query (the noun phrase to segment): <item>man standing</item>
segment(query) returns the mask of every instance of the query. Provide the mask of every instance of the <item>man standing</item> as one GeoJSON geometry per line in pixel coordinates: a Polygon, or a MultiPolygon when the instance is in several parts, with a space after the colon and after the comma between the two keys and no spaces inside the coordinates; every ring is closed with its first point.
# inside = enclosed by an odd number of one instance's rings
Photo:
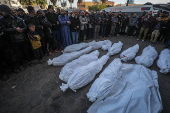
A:
{"type": "Polygon", "coordinates": [[[79,31],[80,25],[80,21],[78,17],[78,12],[74,10],[72,16],[70,17],[71,25],[70,27],[71,31],[72,38],[73,44],[77,44],[78,42],[79,33],[80,29],[79,31]]]}
{"type": "Polygon", "coordinates": [[[86,36],[87,38],[87,34],[86,34],[88,22],[87,18],[85,17],[85,13],[83,12],[81,12],[81,14],[79,18],[80,22],[80,42],[81,42],[85,41],[85,34],[86,36]]]}
{"type": "Polygon", "coordinates": [[[58,19],[58,14],[56,14],[52,5],[49,5],[48,8],[48,13],[46,15],[48,21],[52,24],[51,28],[53,36],[55,42],[55,46],[53,48],[54,52],[58,52],[58,51],[60,48],[61,44],[60,29],[60,25],[58,19]]]}
{"type": "Polygon", "coordinates": [[[43,26],[42,26],[38,17],[36,17],[36,14],[34,8],[35,7],[29,6],[28,5],[27,9],[29,13],[29,15],[25,18],[25,22],[27,25],[32,24],[36,25],[35,26],[36,33],[37,31],[39,33],[41,37],[41,41],[43,54],[46,54],[47,48],[45,46],[45,42],[44,38],[45,36],[43,30],[43,26]]]}
{"type": "Polygon", "coordinates": [[[0,5],[0,9],[2,13],[3,17],[0,20],[0,25],[4,31],[4,32],[6,35],[6,37],[8,37],[10,41],[17,58],[17,62],[18,62],[20,66],[20,68],[21,72],[24,68],[23,66],[23,62],[22,60],[23,56],[25,57],[28,62],[29,65],[31,65],[30,53],[29,55],[28,50],[28,41],[26,37],[23,32],[27,29],[27,27],[23,20],[22,19],[11,15],[11,11],[9,7],[6,5],[0,5]]]}
{"type": "Polygon", "coordinates": [[[142,37],[142,42],[144,42],[147,36],[149,31],[149,27],[151,22],[150,15],[149,15],[145,17],[144,17],[142,21],[142,27],[140,31],[140,33],[137,40],[141,39],[142,37]]]}
{"type": "Polygon", "coordinates": [[[133,36],[135,29],[136,31],[137,20],[139,19],[136,18],[136,14],[131,14],[132,17],[130,18],[128,31],[127,34],[127,36],[133,36]]]}
{"type": "Polygon", "coordinates": [[[70,29],[69,25],[71,24],[69,17],[65,15],[65,11],[63,10],[62,9],[60,13],[62,14],[58,16],[58,19],[61,25],[61,37],[63,45],[63,47],[65,47],[72,44],[70,33],[70,29]]]}
{"type": "Polygon", "coordinates": [[[95,23],[94,34],[94,38],[98,38],[100,30],[101,20],[102,22],[101,17],[99,10],[95,15],[95,23]]]}

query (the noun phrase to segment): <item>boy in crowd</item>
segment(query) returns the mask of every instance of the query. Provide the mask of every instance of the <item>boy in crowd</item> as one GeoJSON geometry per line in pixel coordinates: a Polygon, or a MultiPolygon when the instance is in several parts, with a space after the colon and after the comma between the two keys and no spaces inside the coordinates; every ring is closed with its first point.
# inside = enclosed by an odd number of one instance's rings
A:
{"type": "Polygon", "coordinates": [[[43,54],[41,46],[42,46],[40,40],[41,39],[40,35],[36,32],[35,31],[35,25],[33,24],[29,24],[28,26],[30,31],[28,33],[28,37],[30,40],[33,50],[34,53],[36,58],[37,58],[39,63],[43,63],[44,61],[42,57],[43,57],[43,54]]]}

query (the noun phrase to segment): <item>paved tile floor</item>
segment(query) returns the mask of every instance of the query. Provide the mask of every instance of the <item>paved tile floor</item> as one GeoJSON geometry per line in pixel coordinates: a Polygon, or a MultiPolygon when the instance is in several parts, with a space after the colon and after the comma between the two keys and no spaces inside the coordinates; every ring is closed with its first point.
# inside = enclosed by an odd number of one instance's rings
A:
{"type": "MultiPolygon", "coordinates": [[[[26,70],[18,74],[14,74],[10,75],[10,79],[8,81],[0,83],[0,113],[86,113],[87,110],[92,103],[87,100],[86,95],[89,89],[93,82],[93,80],[91,83],[84,87],[78,90],[77,91],[76,93],[70,90],[68,90],[64,93],[60,90],[59,86],[60,86],[62,82],[59,78],[58,76],[62,67],[47,66],[47,62],[43,64],[38,64],[33,67],[27,67],[26,70]]],[[[160,73],[158,67],[157,68],[155,61],[154,64],[150,69],[152,69],[158,72],[159,78],[160,92],[162,97],[163,105],[164,109],[163,109],[162,113],[170,113],[170,74],[165,75],[160,73]]],[[[109,38],[111,41],[116,42],[121,41],[124,43],[122,51],[138,43],[140,45],[140,49],[137,55],[141,54],[144,47],[148,46],[149,44],[148,42],[144,42],[138,41],[133,37],[125,37],[121,36],[119,37],[109,38]]],[[[159,53],[163,49],[164,45],[162,44],[156,44],[154,46],[159,53]]],[[[104,66],[103,70],[114,58],[118,58],[120,54],[113,56],[112,55],[106,65],[104,66]]],[[[59,56],[62,53],[54,53],[54,54],[50,56],[46,56],[45,59],[47,59],[59,56]]],[[[100,50],[100,57],[108,52],[100,50]]],[[[129,63],[135,63],[133,59],[132,61],[128,62],[129,63]]],[[[96,76],[96,78],[98,77],[100,73],[96,76]]]]}

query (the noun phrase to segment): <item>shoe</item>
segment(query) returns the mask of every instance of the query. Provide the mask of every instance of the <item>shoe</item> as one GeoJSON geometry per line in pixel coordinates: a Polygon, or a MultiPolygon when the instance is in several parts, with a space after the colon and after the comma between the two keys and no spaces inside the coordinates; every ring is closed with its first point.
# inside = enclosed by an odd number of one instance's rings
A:
{"type": "Polygon", "coordinates": [[[137,40],[139,40],[138,38],[137,40]]]}
{"type": "Polygon", "coordinates": [[[168,48],[166,45],[164,48],[168,48]]]}
{"type": "Polygon", "coordinates": [[[51,51],[50,53],[49,51],[48,55],[52,55],[51,51]]]}
{"type": "Polygon", "coordinates": [[[144,42],[144,40],[141,41],[144,42]]]}
{"type": "Polygon", "coordinates": [[[58,53],[60,51],[54,50],[55,53],[58,53]]]}

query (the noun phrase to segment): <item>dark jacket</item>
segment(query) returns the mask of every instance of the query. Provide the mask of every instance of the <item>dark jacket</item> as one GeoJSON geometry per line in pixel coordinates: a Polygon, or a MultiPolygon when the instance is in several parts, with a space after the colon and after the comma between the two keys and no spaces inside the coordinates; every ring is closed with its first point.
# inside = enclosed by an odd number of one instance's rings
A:
{"type": "Polygon", "coordinates": [[[26,19],[28,15],[26,14],[21,15],[23,16],[19,15],[17,16],[21,18],[24,20],[26,19]]]}
{"type": "Polygon", "coordinates": [[[163,26],[162,21],[157,21],[154,27],[154,30],[162,30],[163,26]]]}
{"type": "Polygon", "coordinates": [[[70,27],[71,32],[78,32],[80,29],[80,22],[79,17],[75,17],[71,16],[70,17],[71,24],[70,27]],[[79,28],[76,27],[79,26],[79,28]]]}
{"type": "Polygon", "coordinates": [[[24,21],[22,21],[24,20],[18,17],[10,16],[6,18],[3,18],[5,17],[0,18],[0,25],[2,28],[4,32],[5,36],[5,37],[9,37],[9,41],[13,43],[14,42],[24,41],[28,39],[27,38],[24,33],[22,33],[25,31],[26,31],[27,27],[24,21]],[[24,31],[21,33],[19,33],[16,28],[19,27],[23,30],[21,31],[24,31]]]}
{"type": "Polygon", "coordinates": [[[58,19],[58,15],[56,13],[52,13],[48,12],[49,13],[46,13],[47,20],[52,24],[51,30],[54,31],[59,31],[60,29],[60,25],[57,24],[58,19]]]}
{"type": "Polygon", "coordinates": [[[96,27],[95,26],[95,16],[93,15],[89,15],[90,21],[91,26],[92,24],[92,28],[96,27]]]}
{"type": "Polygon", "coordinates": [[[42,38],[45,36],[43,30],[43,26],[42,26],[40,21],[38,17],[36,16],[32,17],[28,15],[27,16],[25,20],[25,23],[28,25],[32,23],[33,25],[34,23],[36,32],[38,32],[42,38]]]}
{"type": "Polygon", "coordinates": [[[129,23],[129,17],[127,16],[123,16],[122,21],[122,26],[128,25],[129,23]]]}
{"type": "Polygon", "coordinates": [[[96,25],[100,25],[102,20],[102,18],[100,14],[95,14],[95,23],[96,25]]]}
{"type": "Polygon", "coordinates": [[[104,15],[101,15],[102,20],[101,25],[107,25],[107,23],[109,19],[109,18],[106,14],[102,14],[104,15]]]}
{"type": "Polygon", "coordinates": [[[144,17],[142,20],[142,27],[147,28],[149,28],[151,23],[152,19],[151,17],[147,18],[149,17],[144,17]]]}
{"type": "Polygon", "coordinates": [[[43,27],[43,31],[45,35],[45,39],[51,38],[52,37],[51,32],[51,28],[50,30],[51,24],[50,22],[49,22],[45,16],[38,16],[40,23],[43,27]]]}
{"type": "Polygon", "coordinates": [[[138,19],[135,17],[131,17],[129,23],[130,26],[136,26],[137,24],[138,19]]]}
{"type": "Polygon", "coordinates": [[[4,33],[1,27],[0,28],[0,47],[1,49],[4,45],[4,36],[3,38],[4,33]]]}

